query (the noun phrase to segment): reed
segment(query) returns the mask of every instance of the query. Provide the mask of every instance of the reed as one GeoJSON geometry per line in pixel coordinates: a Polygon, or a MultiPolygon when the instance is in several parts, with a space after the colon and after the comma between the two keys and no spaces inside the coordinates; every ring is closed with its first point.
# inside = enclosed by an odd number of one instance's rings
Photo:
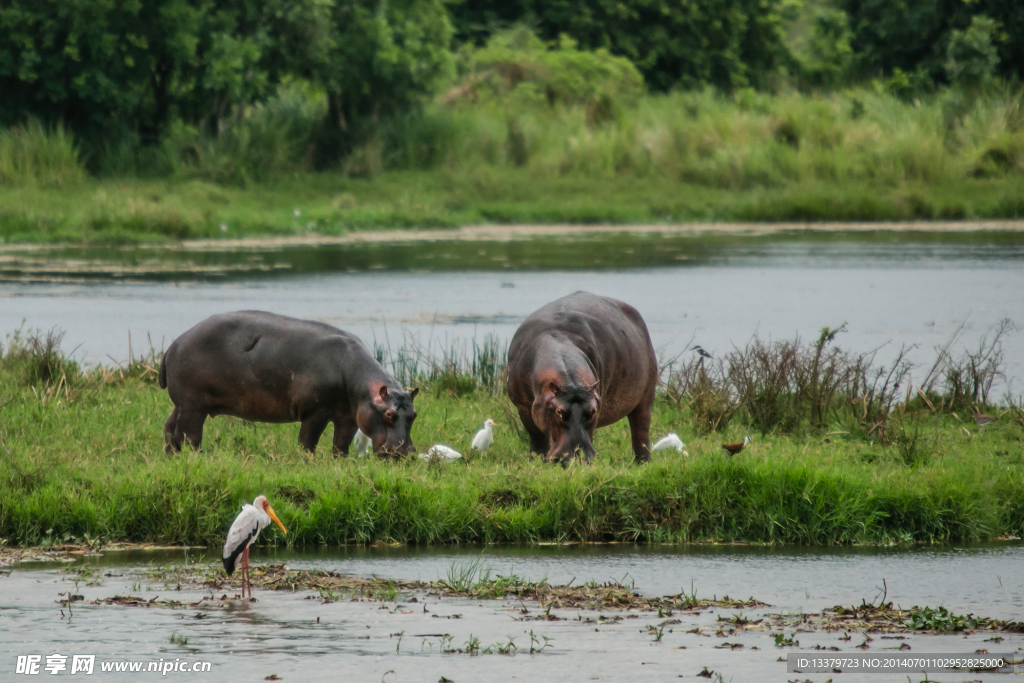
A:
{"type": "Polygon", "coordinates": [[[32,120],[23,125],[0,130],[0,186],[40,186],[62,189],[79,184],[85,177],[85,170],[76,144],[72,135],[61,126],[49,129],[37,120],[32,120]]]}

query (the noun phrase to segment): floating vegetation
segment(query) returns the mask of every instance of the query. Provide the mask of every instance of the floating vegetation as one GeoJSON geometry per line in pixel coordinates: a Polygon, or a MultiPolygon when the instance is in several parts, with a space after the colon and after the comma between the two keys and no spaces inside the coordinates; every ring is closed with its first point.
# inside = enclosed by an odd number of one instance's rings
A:
{"type": "MultiPolygon", "coordinates": [[[[839,631],[869,633],[903,633],[917,631],[940,633],[961,632],[968,633],[979,630],[1024,633],[1024,622],[998,620],[970,615],[953,615],[944,608],[914,607],[907,610],[894,607],[892,602],[875,604],[862,601],[860,606],[834,606],[816,614],[807,613],[783,615],[774,613],[768,617],[773,628],[799,628],[811,630],[839,631]]],[[[861,646],[865,646],[871,639],[867,637],[861,646]]]]}

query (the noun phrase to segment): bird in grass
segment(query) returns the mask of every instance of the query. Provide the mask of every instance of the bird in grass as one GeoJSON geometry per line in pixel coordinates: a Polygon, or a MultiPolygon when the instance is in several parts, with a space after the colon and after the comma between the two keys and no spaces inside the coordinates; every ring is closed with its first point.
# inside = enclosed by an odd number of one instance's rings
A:
{"type": "Polygon", "coordinates": [[[996,417],[981,413],[977,407],[974,407],[974,412],[973,419],[979,429],[979,435],[983,433],[986,427],[990,424],[998,420],[996,417]]]}
{"type": "Polygon", "coordinates": [[[747,444],[752,442],[752,439],[748,436],[741,442],[726,444],[722,444],[722,448],[731,455],[735,455],[742,451],[747,444]]]}
{"type": "Polygon", "coordinates": [[[269,525],[272,520],[286,534],[286,530],[264,495],[259,495],[251,504],[245,504],[231,526],[223,550],[223,565],[228,576],[232,576],[236,561],[241,554],[242,584],[242,597],[245,598],[246,585],[252,598],[248,559],[250,546],[254,543],[262,529],[269,525]]]}
{"type": "Polygon", "coordinates": [[[426,453],[418,455],[420,459],[429,460],[453,460],[462,458],[462,454],[448,446],[441,444],[434,444],[426,453]]]}
{"type": "Polygon", "coordinates": [[[492,428],[498,424],[489,418],[484,423],[482,429],[477,432],[472,441],[471,446],[471,450],[486,451],[494,442],[492,428]]]}
{"type": "Polygon", "coordinates": [[[369,454],[372,448],[372,440],[362,432],[361,429],[357,429],[356,435],[354,435],[351,448],[355,454],[361,457],[364,455],[369,454]]]}
{"type": "Polygon", "coordinates": [[[696,345],[690,349],[697,352],[701,360],[706,359],[711,359],[714,357],[710,353],[706,352],[701,346],[696,345]]]}
{"type": "Polygon", "coordinates": [[[673,432],[669,432],[666,436],[656,442],[651,448],[651,452],[657,452],[672,449],[676,450],[678,452],[683,452],[685,445],[683,441],[679,438],[677,434],[673,432]]]}

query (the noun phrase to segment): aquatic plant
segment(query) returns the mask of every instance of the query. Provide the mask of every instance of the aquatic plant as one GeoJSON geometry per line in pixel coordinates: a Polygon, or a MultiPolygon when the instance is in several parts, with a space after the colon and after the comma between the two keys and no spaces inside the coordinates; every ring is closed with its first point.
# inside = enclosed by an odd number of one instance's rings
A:
{"type": "Polygon", "coordinates": [[[920,630],[953,632],[968,629],[974,629],[978,627],[979,621],[973,614],[961,615],[955,615],[943,607],[933,608],[928,607],[922,608],[915,607],[910,609],[910,614],[905,623],[907,627],[913,630],[920,630]]]}

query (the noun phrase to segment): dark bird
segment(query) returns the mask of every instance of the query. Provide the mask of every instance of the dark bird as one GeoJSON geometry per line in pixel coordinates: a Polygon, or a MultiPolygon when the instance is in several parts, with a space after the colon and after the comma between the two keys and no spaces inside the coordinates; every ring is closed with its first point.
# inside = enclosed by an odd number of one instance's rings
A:
{"type": "Polygon", "coordinates": [[[699,345],[696,345],[689,350],[697,351],[698,354],[703,360],[704,358],[711,359],[714,357],[707,352],[699,345]]]}
{"type": "Polygon", "coordinates": [[[973,418],[976,424],[979,428],[979,435],[983,433],[986,427],[990,424],[997,421],[998,418],[980,412],[977,407],[974,407],[974,414],[973,418]]]}
{"type": "Polygon", "coordinates": [[[280,527],[283,533],[288,533],[264,495],[259,495],[252,504],[245,504],[231,526],[224,546],[222,559],[226,573],[231,576],[235,568],[236,561],[241,554],[242,584],[242,597],[245,598],[245,591],[248,584],[250,598],[252,597],[248,558],[249,548],[255,541],[261,531],[273,521],[280,527]]]}
{"type": "Polygon", "coordinates": [[[722,444],[722,448],[731,455],[735,455],[742,451],[747,444],[752,442],[751,437],[746,436],[744,441],[730,444],[722,444]]]}

